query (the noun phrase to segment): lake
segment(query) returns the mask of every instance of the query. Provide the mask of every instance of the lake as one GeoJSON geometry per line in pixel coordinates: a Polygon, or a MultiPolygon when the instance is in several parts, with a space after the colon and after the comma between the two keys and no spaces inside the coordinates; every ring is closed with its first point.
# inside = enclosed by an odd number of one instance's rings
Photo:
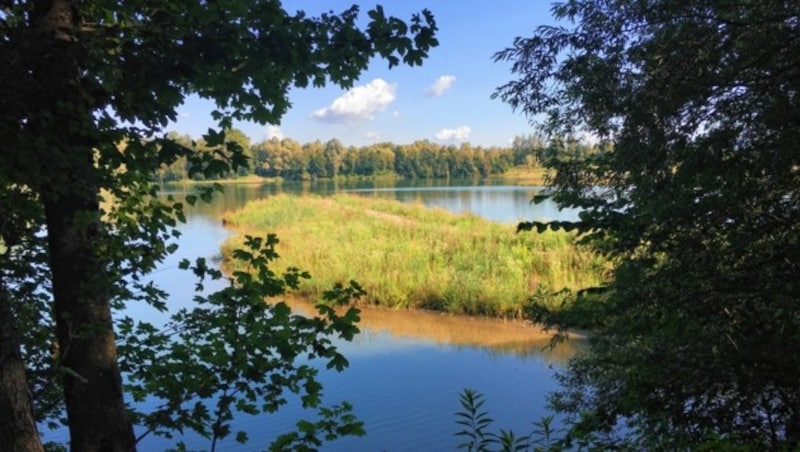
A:
{"type": "MultiPolygon", "coordinates": [[[[548,341],[537,330],[519,322],[467,318],[431,313],[369,309],[362,314],[361,332],[352,343],[339,343],[340,348],[350,361],[350,367],[341,373],[322,371],[319,379],[324,387],[324,402],[331,404],[346,400],[354,404],[354,412],[365,425],[367,436],[362,438],[346,438],[324,445],[324,451],[390,451],[453,450],[461,440],[453,435],[458,430],[453,414],[460,409],[458,397],[463,388],[475,389],[486,396],[485,407],[495,421],[494,426],[525,435],[531,431],[531,422],[543,417],[546,394],[554,388],[553,369],[563,364],[573,352],[569,343],[552,351],[542,351],[548,341]]],[[[247,185],[231,185],[210,204],[199,204],[188,211],[187,223],[181,226],[180,249],[151,277],[170,294],[169,305],[173,311],[190,303],[195,279],[189,274],[176,268],[182,258],[211,257],[219,254],[219,246],[228,234],[219,219],[222,212],[242,206],[245,202],[279,193],[329,194],[341,192],[423,203],[427,206],[458,212],[469,211],[495,221],[507,223],[511,229],[520,220],[568,220],[577,218],[574,211],[560,211],[551,203],[531,205],[530,200],[540,189],[504,184],[501,180],[478,183],[456,181],[446,184],[440,181],[396,184],[361,181],[348,184],[329,182],[314,183],[247,185]]],[[[304,412],[297,402],[284,407],[276,414],[257,417],[239,416],[236,426],[247,430],[251,441],[243,446],[228,438],[217,444],[217,451],[263,450],[275,436],[293,429],[295,421],[304,417],[314,419],[315,412],[304,412]]],[[[163,450],[174,445],[176,441],[149,436],[139,444],[140,451],[163,450]]],[[[159,323],[166,318],[148,307],[132,306],[127,309],[133,316],[159,323]]],[[[196,435],[188,434],[181,438],[190,450],[208,449],[211,442],[196,435]]],[[[172,187],[174,195],[188,193],[192,187],[172,187]]],[[[64,439],[45,435],[49,439],[64,439]]]]}
{"type": "MultiPolygon", "coordinates": [[[[463,180],[425,180],[421,181],[361,180],[342,182],[338,181],[292,182],[281,184],[240,184],[227,186],[224,194],[215,194],[214,203],[194,206],[191,211],[192,217],[203,217],[216,222],[223,212],[243,206],[247,201],[281,193],[296,194],[313,194],[323,196],[341,192],[392,199],[404,202],[420,202],[430,207],[437,207],[458,213],[471,212],[491,220],[510,224],[525,220],[577,220],[577,211],[573,209],[560,210],[556,204],[548,200],[540,204],[532,205],[530,200],[541,191],[541,187],[511,185],[501,179],[490,179],[481,181],[463,180]]],[[[190,186],[174,186],[167,192],[178,196],[190,193],[194,189],[190,186]]]]}

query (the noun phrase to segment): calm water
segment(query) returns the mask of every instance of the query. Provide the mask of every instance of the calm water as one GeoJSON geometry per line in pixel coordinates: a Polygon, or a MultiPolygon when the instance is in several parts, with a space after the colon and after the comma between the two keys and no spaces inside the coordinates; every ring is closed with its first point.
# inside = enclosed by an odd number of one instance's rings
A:
{"type": "MultiPolygon", "coordinates": [[[[530,201],[542,188],[510,185],[501,180],[473,181],[456,181],[444,186],[442,181],[402,181],[395,183],[384,181],[357,181],[345,183],[341,182],[321,181],[316,182],[255,185],[232,185],[227,187],[225,193],[217,195],[213,204],[196,206],[193,210],[194,217],[200,216],[216,221],[222,212],[240,207],[248,201],[279,193],[328,195],[343,192],[361,196],[376,197],[399,200],[405,202],[420,202],[427,206],[441,208],[455,212],[472,212],[491,220],[510,224],[525,220],[577,220],[577,211],[570,209],[559,210],[555,203],[548,201],[533,206],[530,201]]],[[[170,192],[177,196],[190,193],[191,187],[173,187],[170,192]]]]}
{"type": "MultiPolygon", "coordinates": [[[[530,432],[531,422],[541,418],[546,395],[554,386],[551,373],[572,353],[568,348],[547,352],[541,351],[546,341],[519,324],[466,320],[445,316],[386,311],[366,313],[361,324],[362,333],[351,343],[339,344],[352,365],[342,373],[322,371],[319,377],[325,388],[325,401],[330,404],[346,400],[354,404],[356,416],[366,424],[367,436],[363,438],[346,438],[327,444],[323,451],[392,451],[453,450],[458,443],[453,413],[459,409],[458,395],[463,388],[476,389],[487,397],[486,405],[497,427],[523,434],[530,432]]],[[[530,205],[530,200],[539,189],[492,183],[480,185],[454,184],[449,186],[404,184],[395,187],[362,182],[350,185],[333,183],[229,186],[212,204],[193,207],[181,229],[180,248],[152,278],[170,294],[170,308],[177,309],[190,303],[194,279],[176,267],[182,258],[211,257],[219,253],[219,245],[228,235],[218,219],[222,212],[242,206],[246,201],[281,192],[318,194],[323,196],[344,191],[363,196],[373,196],[415,202],[456,212],[469,211],[495,221],[513,224],[519,220],[548,219],[568,220],[577,217],[573,211],[560,211],[552,204],[530,205]]],[[[263,450],[276,435],[290,431],[299,418],[314,419],[314,412],[304,412],[298,403],[290,404],[272,416],[240,417],[237,425],[247,430],[251,440],[245,447],[228,438],[218,445],[217,450],[263,450]]],[[[165,450],[176,442],[148,436],[139,444],[140,451],[165,450]]],[[[158,324],[166,318],[146,307],[130,306],[128,312],[158,324]]],[[[191,451],[207,449],[211,442],[189,433],[182,439],[191,451]]],[[[179,195],[190,189],[176,187],[174,194],[179,195]]]]}

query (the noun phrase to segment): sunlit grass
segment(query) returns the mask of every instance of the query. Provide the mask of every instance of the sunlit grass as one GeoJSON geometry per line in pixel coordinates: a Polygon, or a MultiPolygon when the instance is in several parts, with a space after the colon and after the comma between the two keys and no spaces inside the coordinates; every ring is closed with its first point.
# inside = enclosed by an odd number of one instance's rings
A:
{"type": "Polygon", "coordinates": [[[548,174],[548,170],[541,167],[534,167],[516,166],[499,175],[491,176],[491,178],[512,182],[516,185],[542,186],[546,185],[546,181],[548,174]]]}
{"type": "Polygon", "coordinates": [[[467,214],[455,215],[444,210],[387,200],[344,195],[328,197],[278,195],[250,203],[244,208],[226,215],[224,221],[238,233],[223,245],[223,256],[242,242],[244,235],[263,235],[276,232],[280,240],[277,252],[282,256],[275,269],[280,271],[286,266],[298,267],[311,273],[312,279],[302,284],[303,294],[316,296],[336,283],[355,279],[366,289],[370,303],[399,308],[423,308],[449,312],[498,316],[520,316],[524,301],[538,288],[576,288],[599,284],[605,269],[604,261],[585,250],[578,249],[572,244],[573,236],[562,232],[526,233],[517,234],[513,227],[492,222],[467,214]]]}

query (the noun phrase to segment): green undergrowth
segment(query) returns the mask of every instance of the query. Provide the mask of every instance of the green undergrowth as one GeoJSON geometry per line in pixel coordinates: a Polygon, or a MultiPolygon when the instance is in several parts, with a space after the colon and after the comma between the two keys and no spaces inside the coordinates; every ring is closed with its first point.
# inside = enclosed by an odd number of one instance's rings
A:
{"type": "Polygon", "coordinates": [[[444,210],[427,208],[423,205],[349,195],[328,197],[280,195],[249,203],[240,210],[226,214],[223,221],[237,233],[222,246],[225,263],[231,251],[243,243],[245,235],[277,234],[280,241],[277,250],[281,257],[275,272],[285,270],[279,265],[289,265],[309,272],[313,276],[301,285],[301,295],[318,296],[337,282],[344,283],[355,278],[367,292],[366,302],[394,308],[418,308],[474,315],[521,317],[525,303],[533,292],[599,285],[607,266],[602,259],[573,245],[574,235],[565,232],[517,233],[513,225],[495,223],[470,214],[456,215],[444,210]]]}

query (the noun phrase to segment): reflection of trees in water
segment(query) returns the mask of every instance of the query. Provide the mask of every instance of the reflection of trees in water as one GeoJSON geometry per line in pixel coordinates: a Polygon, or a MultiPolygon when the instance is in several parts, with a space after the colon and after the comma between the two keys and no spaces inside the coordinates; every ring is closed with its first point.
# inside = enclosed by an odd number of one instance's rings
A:
{"type": "Polygon", "coordinates": [[[223,184],[224,192],[214,192],[212,201],[208,203],[199,200],[192,206],[187,205],[184,201],[185,196],[191,194],[198,194],[202,186],[198,184],[181,184],[179,185],[167,185],[160,191],[160,196],[163,200],[168,195],[172,195],[176,202],[183,202],[188,216],[199,216],[214,220],[219,220],[223,213],[242,207],[247,201],[259,199],[265,196],[282,192],[282,184],[223,184]]]}
{"type": "MultiPolygon", "coordinates": [[[[213,202],[207,203],[198,200],[194,206],[187,206],[187,215],[198,215],[214,220],[220,219],[223,213],[243,207],[248,201],[261,199],[267,196],[282,194],[309,195],[326,195],[345,190],[372,188],[388,188],[394,186],[395,182],[391,180],[386,181],[360,180],[347,181],[327,180],[316,181],[296,182],[292,181],[259,183],[235,183],[223,184],[223,192],[214,192],[213,202]]],[[[162,199],[169,195],[174,196],[176,202],[183,202],[186,195],[199,193],[200,188],[209,185],[199,184],[185,184],[165,185],[160,192],[162,199]]]]}
{"type": "MultiPolygon", "coordinates": [[[[215,221],[220,219],[223,213],[242,207],[246,202],[277,194],[316,195],[324,196],[343,191],[353,191],[362,196],[373,196],[404,201],[432,202],[436,206],[460,212],[470,210],[488,217],[498,216],[505,219],[529,219],[532,214],[529,201],[538,192],[538,188],[504,186],[502,179],[482,180],[436,179],[412,180],[398,180],[391,178],[366,179],[298,181],[255,183],[223,183],[224,193],[215,192],[212,203],[205,203],[199,200],[194,206],[186,206],[188,215],[198,215],[215,221]],[[506,213],[501,209],[511,209],[506,213]]],[[[161,191],[161,196],[173,195],[181,203],[186,195],[198,193],[203,184],[166,184],[161,191]]],[[[555,206],[546,204],[538,207],[544,217],[552,219],[560,217],[555,206]]]]}
{"type": "MultiPolygon", "coordinates": [[[[554,349],[547,349],[551,334],[523,321],[472,317],[418,310],[407,310],[391,309],[369,306],[361,306],[361,319],[358,326],[376,333],[386,333],[397,338],[410,338],[436,343],[453,345],[459,348],[479,348],[492,354],[517,356],[540,359],[547,363],[563,364],[581,348],[581,340],[573,340],[559,345],[554,349]]],[[[313,305],[307,301],[291,300],[288,304],[300,313],[313,313],[313,305]]]]}
{"type": "Polygon", "coordinates": [[[585,347],[585,340],[577,338],[559,344],[554,348],[549,348],[550,340],[539,340],[527,342],[514,342],[503,344],[499,344],[483,347],[492,355],[513,355],[526,358],[538,358],[546,363],[562,365],[585,347]]]}

